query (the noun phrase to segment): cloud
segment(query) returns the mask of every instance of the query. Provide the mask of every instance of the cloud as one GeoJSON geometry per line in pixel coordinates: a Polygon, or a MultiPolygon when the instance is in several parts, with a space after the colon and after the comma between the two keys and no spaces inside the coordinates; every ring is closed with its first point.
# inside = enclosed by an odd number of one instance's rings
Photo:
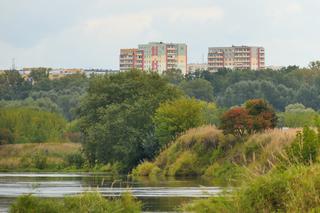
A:
{"type": "Polygon", "coordinates": [[[218,21],[222,19],[224,15],[224,11],[220,8],[218,7],[214,7],[210,6],[212,7],[205,7],[185,8],[180,8],[176,9],[172,8],[166,9],[160,9],[156,14],[164,16],[164,18],[167,17],[169,21],[173,23],[180,22],[203,22],[214,21],[218,21]]]}

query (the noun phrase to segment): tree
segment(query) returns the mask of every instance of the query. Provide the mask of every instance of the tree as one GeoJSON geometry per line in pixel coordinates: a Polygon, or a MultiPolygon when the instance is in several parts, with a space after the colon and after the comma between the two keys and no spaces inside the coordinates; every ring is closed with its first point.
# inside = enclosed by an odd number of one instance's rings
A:
{"type": "Polygon", "coordinates": [[[154,134],[154,129],[152,117],[156,110],[162,102],[175,99],[182,95],[181,91],[167,82],[156,73],[149,73],[136,70],[103,76],[98,76],[91,79],[87,95],[83,98],[79,113],[80,113],[80,125],[83,136],[83,145],[85,153],[91,165],[98,163],[113,163],[120,162],[126,171],[132,168],[145,158],[152,158],[160,147],[158,142],[154,134]]]}
{"type": "Polygon", "coordinates": [[[227,134],[232,134],[238,137],[241,137],[247,134],[248,134],[248,128],[249,122],[250,117],[247,110],[245,108],[241,107],[236,107],[229,110],[222,115],[221,120],[221,124],[220,128],[223,129],[224,133],[227,134]]]}
{"type": "Polygon", "coordinates": [[[28,82],[24,80],[18,71],[7,71],[3,74],[0,74],[0,99],[10,100],[19,99],[23,99],[27,97],[29,92],[30,91],[32,87],[31,83],[28,82]]]}
{"type": "Polygon", "coordinates": [[[316,113],[312,108],[306,108],[303,104],[297,103],[296,104],[292,104],[288,105],[285,109],[285,112],[281,113],[279,113],[279,118],[281,126],[295,128],[300,127],[311,126],[315,126],[315,120],[318,115],[317,111],[316,113]]]}
{"type": "Polygon", "coordinates": [[[185,98],[181,98],[176,100],[167,102],[160,105],[155,114],[153,118],[153,121],[155,125],[155,133],[159,140],[162,146],[166,144],[175,138],[178,134],[183,132],[191,128],[197,127],[204,124],[204,120],[202,116],[202,111],[204,107],[203,102],[198,101],[194,99],[185,98]]]}
{"type": "Polygon", "coordinates": [[[184,78],[184,77],[181,70],[179,69],[172,69],[164,71],[162,75],[164,76],[162,77],[171,83],[174,84],[179,84],[184,78]]]}
{"type": "Polygon", "coordinates": [[[320,70],[320,61],[313,61],[309,63],[309,68],[313,70],[320,70]]]}
{"type": "Polygon", "coordinates": [[[269,103],[262,99],[251,99],[253,100],[249,100],[244,104],[247,111],[250,116],[250,118],[248,124],[249,132],[260,132],[266,129],[272,129],[276,127],[277,123],[277,117],[275,112],[273,108],[269,103]]]}
{"type": "Polygon", "coordinates": [[[240,107],[232,108],[228,111],[224,113],[221,119],[221,124],[220,128],[224,130],[224,132],[228,134],[229,133],[241,137],[245,135],[263,131],[266,129],[271,129],[276,127],[277,121],[277,117],[274,110],[272,106],[264,100],[260,99],[253,99],[247,101],[244,105],[244,107],[240,107]]]}
{"type": "Polygon", "coordinates": [[[35,82],[43,81],[48,80],[49,76],[49,70],[51,69],[47,68],[43,68],[39,67],[41,68],[34,68],[32,69],[30,74],[29,77],[35,82]]]}
{"type": "Polygon", "coordinates": [[[210,82],[206,80],[202,79],[197,79],[193,80],[187,81],[182,81],[179,85],[180,88],[189,96],[198,99],[210,102],[211,100],[212,102],[214,98],[213,93],[213,88],[210,82]]]}

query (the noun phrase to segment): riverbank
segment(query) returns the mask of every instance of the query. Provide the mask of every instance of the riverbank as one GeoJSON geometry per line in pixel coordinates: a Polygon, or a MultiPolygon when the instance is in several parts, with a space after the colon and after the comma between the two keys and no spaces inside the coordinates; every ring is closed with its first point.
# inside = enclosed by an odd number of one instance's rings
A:
{"type": "Polygon", "coordinates": [[[81,171],[81,168],[84,162],[81,152],[81,144],[75,143],[30,143],[26,144],[9,144],[0,146],[0,172],[22,172],[53,171],[81,171]]]}
{"type": "Polygon", "coordinates": [[[272,168],[273,164],[276,160],[275,157],[279,152],[292,143],[296,136],[297,129],[293,129],[283,130],[279,129],[269,130],[263,133],[259,133],[240,139],[230,135],[225,135],[219,130],[212,125],[203,127],[192,129],[183,134],[167,147],[156,157],[154,161],[145,161],[134,169],[132,173],[135,176],[204,176],[212,179],[219,184],[238,184],[247,173],[265,174],[272,168]]]}
{"type": "Polygon", "coordinates": [[[158,179],[158,180],[143,177],[136,179],[131,179],[126,176],[120,176],[116,177],[108,173],[58,173],[0,173],[0,207],[0,213],[9,207],[16,198],[24,194],[31,194],[37,197],[44,198],[50,198],[61,199],[66,196],[88,192],[93,192],[98,191],[104,197],[114,199],[128,192],[142,202],[142,210],[148,212],[170,212],[175,211],[183,204],[188,203],[200,197],[205,198],[210,196],[214,196],[221,192],[223,188],[215,186],[207,180],[193,177],[167,178],[158,179]]]}

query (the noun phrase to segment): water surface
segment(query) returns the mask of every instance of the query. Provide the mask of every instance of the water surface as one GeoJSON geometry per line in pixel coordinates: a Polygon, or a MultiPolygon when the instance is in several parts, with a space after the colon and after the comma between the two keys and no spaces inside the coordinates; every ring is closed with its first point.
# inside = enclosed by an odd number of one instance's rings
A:
{"type": "Polygon", "coordinates": [[[48,197],[61,198],[67,195],[75,195],[82,192],[99,191],[104,197],[117,197],[126,192],[131,192],[136,197],[143,202],[143,207],[144,211],[153,212],[176,211],[177,207],[184,203],[196,198],[204,198],[210,196],[214,196],[221,192],[222,188],[213,186],[209,181],[199,178],[172,178],[154,179],[146,178],[132,179],[124,176],[114,177],[112,175],[103,173],[99,174],[83,173],[0,173],[0,212],[7,212],[10,205],[17,196],[24,194],[32,194],[41,197],[48,197]]]}

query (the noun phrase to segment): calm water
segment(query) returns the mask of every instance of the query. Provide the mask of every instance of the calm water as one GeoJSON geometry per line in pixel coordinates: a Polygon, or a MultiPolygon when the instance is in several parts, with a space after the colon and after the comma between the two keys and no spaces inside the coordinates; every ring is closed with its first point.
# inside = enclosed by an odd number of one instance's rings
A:
{"type": "Polygon", "coordinates": [[[179,205],[196,198],[203,198],[216,195],[223,189],[219,187],[214,187],[211,183],[203,179],[197,178],[182,178],[176,179],[172,178],[160,179],[138,178],[140,179],[129,179],[126,177],[119,177],[115,178],[110,175],[106,174],[74,173],[62,174],[64,173],[0,173],[0,212],[7,212],[10,204],[13,202],[14,198],[22,194],[33,194],[42,197],[62,197],[66,195],[73,195],[87,191],[99,191],[106,197],[116,197],[128,191],[143,202],[143,207],[144,211],[153,212],[160,212],[175,211],[179,205]]]}

